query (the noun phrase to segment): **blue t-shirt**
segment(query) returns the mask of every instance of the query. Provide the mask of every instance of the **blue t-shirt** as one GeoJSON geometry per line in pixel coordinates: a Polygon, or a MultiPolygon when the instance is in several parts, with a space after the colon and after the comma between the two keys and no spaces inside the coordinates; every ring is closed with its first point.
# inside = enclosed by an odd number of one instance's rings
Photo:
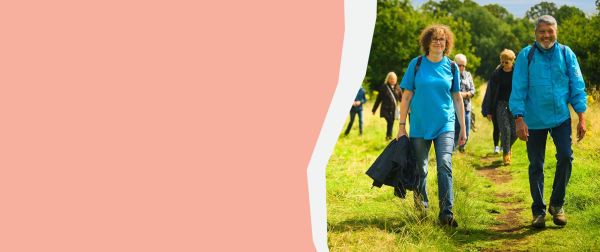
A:
{"type": "Polygon", "coordinates": [[[401,82],[400,87],[414,92],[410,105],[411,110],[410,123],[410,137],[423,138],[427,140],[434,139],[444,132],[454,132],[455,124],[455,112],[451,92],[459,92],[460,90],[458,65],[455,71],[454,85],[452,85],[453,77],[451,70],[450,59],[444,57],[440,62],[434,63],[428,60],[424,55],[419,69],[415,77],[414,70],[417,62],[417,58],[412,60],[407,69],[401,82]]]}

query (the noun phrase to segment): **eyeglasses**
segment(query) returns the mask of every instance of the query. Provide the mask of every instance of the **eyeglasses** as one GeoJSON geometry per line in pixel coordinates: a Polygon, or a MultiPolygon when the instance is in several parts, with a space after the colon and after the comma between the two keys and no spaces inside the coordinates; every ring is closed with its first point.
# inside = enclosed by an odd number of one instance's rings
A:
{"type": "Polygon", "coordinates": [[[501,61],[501,64],[510,64],[513,62],[509,61],[501,61]]]}
{"type": "Polygon", "coordinates": [[[432,39],[431,42],[434,43],[445,43],[446,41],[446,39],[442,38],[438,39],[432,39]]]}
{"type": "Polygon", "coordinates": [[[466,67],[466,65],[457,64],[459,68],[460,67],[466,67]]]}

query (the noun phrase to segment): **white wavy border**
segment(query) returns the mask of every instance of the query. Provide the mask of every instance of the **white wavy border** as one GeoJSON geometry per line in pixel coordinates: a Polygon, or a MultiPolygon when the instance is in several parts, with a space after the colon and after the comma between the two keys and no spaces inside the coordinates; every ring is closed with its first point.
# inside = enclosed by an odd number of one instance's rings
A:
{"type": "Polygon", "coordinates": [[[336,89],[307,170],[309,191],[312,233],[314,243],[317,251],[328,251],[327,240],[327,224],[325,168],[346,119],[348,111],[365,76],[376,18],[377,4],[376,0],[344,0],[344,9],[345,27],[342,56],[338,84],[336,89]]]}

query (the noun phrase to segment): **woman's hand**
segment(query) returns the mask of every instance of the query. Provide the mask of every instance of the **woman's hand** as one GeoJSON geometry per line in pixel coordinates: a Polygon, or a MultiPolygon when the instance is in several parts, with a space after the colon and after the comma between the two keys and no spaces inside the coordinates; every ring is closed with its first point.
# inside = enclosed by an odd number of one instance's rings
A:
{"type": "Polygon", "coordinates": [[[461,131],[459,135],[459,139],[458,146],[461,146],[465,144],[467,139],[466,135],[466,131],[463,129],[465,128],[461,129],[461,131]]]}
{"type": "Polygon", "coordinates": [[[396,140],[398,141],[401,137],[406,135],[408,138],[408,135],[404,126],[405,125],[401,125],[399,129],[399,131],[397,135],[396,140]]]}
{"type": "Polygon", "coordinates": [[[493,115],[489,114],[487,116],[488,121],[491,121],[492,120],[492,116],[493,115]]]}

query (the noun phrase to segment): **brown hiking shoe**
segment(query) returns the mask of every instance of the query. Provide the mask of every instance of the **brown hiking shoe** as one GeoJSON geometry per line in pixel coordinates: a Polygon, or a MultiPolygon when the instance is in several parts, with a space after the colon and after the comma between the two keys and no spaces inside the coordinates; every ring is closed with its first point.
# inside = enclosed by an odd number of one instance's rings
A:
{"type": "Polygon", "coordinates": [[[504,154],[503,157],[504,165],[511,165],[511,154],[504,154]]]}
{"type": "Polygon", "coordinates": [[[545,228],[545,216],[541,215],[538,215],[533,217],[532,226],[536,228],[545,228]]]}
{"type": "Polygon", "coordinates": [[[550,205],[548,212],[553,216],[553,221],[555,225],[563,226],[566,225],[567,222],[566,215],[565,215],[562,207],[557,207],[550,205]]]}
{"type": "Polygon", "coordinates": [[[455,219],[453,218],[455,217],[447,217],[442,220],[442,225],[447,226],[453,227],[454,228],[458,227],[458,225],[455,219]]]}

